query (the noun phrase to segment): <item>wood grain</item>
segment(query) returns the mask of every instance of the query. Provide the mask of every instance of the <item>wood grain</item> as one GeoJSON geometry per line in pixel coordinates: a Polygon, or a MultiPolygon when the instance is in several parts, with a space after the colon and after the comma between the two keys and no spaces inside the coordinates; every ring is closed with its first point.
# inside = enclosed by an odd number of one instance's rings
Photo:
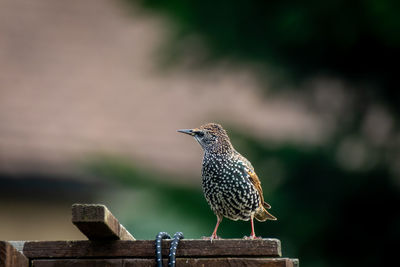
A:
{"type": "MultiPolygon", "coordinates": [[[[122,257],[151,258],[155,257],[155,242],[151,240],[121,241],[115,241],[28,241],[24,243],[23,252],[28,258],[48,258],[52,257],[61,258],[101,258],[122,257]]],[[[280,241],[276,239],[261,239],[253,240],[235,239],[215,240],[211,242],[207,240],[192,240],[184,239],[179,242],[177,253],[177,257],[281,257],[281,248],[280,241]]],[[[168,252],[171,240],[164,240],[162,243],[162,254],[164,257],[168,256],[168,252]]]]}
{"type": "Polygon", "coordinates": [[[107,208],[106,206],[99,204],[74,204],[72,207],[72,221],[83,234],[88,237],[89,240],[136,240],[119,222],[107,208]]]}
{"type": "MultiPolygon", "coordinates": [[[[254,267],[258,266],[271,267],[294,267],[291,260],[286,258],[199,258],[195,259],[191,258],[177,258],[176,265],[177,267],[182,266],[187,266],[202,267],[207,266],[214,267],[237,267],[243,266],[254,267]]],[[[67,267],[71,266],[94,267],[106,266],[111,267],[140,267],[155,266],[156,264],[155,259],[95,259],[91,260],[73,259],[69,259],[65,260],[34,260],[32,266],[35,267],[67,267]]],[[[162,265],[167,266],[168,262],[164,260],[162,265]]]]}
{"type": "Polygon", "coordinates": [[[9,243],[10,242],[4,241],[0,241],[0,267],[28,267],[29,265],[29,260],[9,243]]]}

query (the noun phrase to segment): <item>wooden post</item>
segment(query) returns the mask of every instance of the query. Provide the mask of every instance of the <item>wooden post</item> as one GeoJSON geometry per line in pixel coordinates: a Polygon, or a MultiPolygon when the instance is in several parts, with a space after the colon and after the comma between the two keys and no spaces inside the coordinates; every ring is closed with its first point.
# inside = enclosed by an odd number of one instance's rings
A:
{"type": "Polygon", "coordinates": [[[0,267],[28,267],[29,265],[29,260],[21,253],[8,242],[6,241],[0,241],[0,267]]]}
{"type": "Polygon", "coordinates": [[[119,222],[107,208],[106,206],[99,204],[74,204],[72,207],[72,221],[75,226],[90,240],[136,240],[119,222]]]}

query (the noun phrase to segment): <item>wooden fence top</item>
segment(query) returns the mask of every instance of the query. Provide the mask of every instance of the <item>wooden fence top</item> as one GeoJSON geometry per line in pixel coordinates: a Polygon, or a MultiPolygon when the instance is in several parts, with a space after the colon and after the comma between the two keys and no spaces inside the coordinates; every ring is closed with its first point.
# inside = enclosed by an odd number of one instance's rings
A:
{"type": "MultiPolygon", "coordinates": [[[[106,258],[117,257],[153,258],[155,254],[155,240],[147,240],[124,241],[117,241],[19,241],[10,243],[26,256],[30,258],[52,258],[50,257],[60,258],[64,257],[71,258],[97,258],[102,257],[106,258]]],[[[280,240],[275,239],[259,239],[255,240],[233,239],[225,239],[209,241],[210,240],[202,240],[184,239],[179,242],[179,246],[176,257],[215,257],[219,256],[230,257],[281,257],[281,252],[280,240]]],[[[164,257],[168,256],[168,251],[171,240],[162,240],[162,254],[164,257]]]]}
{"type": "MultiPolygon", "coordinates": [[[[252,258],[199,258],[195,259],[191,258],[176,258],[176,266],[199,267],[229,267],[236,266],[254,267],[258,266],[271,267],[298,267],[298,261],[296,260],[285,258],[272,258],[268,259],[252,258]]],[[[155,266],[155,259],[107,259],[77,260],[71,259],[65,260],[61,259],[47,260],[40,259],[32,261],[32,267],[68,267],[73,266],[96,267],[100,266],[117,267],[142,267],[155,266]]],[[[163,266],[168,266],[167,260],[163,260],[163,266]]]]}
{"type": "MultiPolygon", "coordinates": [[[[155,266],[155,240],[136,240],[118,221],[104,205],[96,204],[73,204],[72,209],[72,222],[90,240],[68,241],[0,241],[0,267],[56,267],[71,266],[76,265],[88,267],[93,266],[127,267],[132,266],[155,266]]],[[[281,258],[281,242],[277,239],[265,238],[252,240],[240,239],[224,239],[212,240],[184,239],[180,240],[176,254],[176,266],[257,266],[280,267],[298,267],[298,259],[281,258]]],[[[172,240],[162,240],[162,248],[161,253],[164,258],[164,267],[167,263],[166,260],[172,240]]]]}

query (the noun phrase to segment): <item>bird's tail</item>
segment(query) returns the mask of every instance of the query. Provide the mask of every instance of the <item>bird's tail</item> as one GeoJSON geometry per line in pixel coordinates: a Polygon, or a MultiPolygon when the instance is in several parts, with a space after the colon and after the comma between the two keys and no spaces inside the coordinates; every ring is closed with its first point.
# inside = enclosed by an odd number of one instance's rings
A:
{"type": "Polygon", "coordinates": [[[254,216],[258,221],[262,222],[268,220],[276,220],[278,219],[266,210],[272,207],[267,203],[264,202],[262,207],[261,205],[259,209],[258,209],[254,215],[254,216]]]}

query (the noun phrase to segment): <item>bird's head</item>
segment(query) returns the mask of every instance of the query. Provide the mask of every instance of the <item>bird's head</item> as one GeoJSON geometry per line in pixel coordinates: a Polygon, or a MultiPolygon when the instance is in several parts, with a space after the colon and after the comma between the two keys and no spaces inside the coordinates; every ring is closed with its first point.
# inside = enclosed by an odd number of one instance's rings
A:
{"type": "Polygon", "coordinates": [[[206,152],[224,153],[231,152],[233,149],[229,138],[226,132],[221,125],[214,123],[210,123],[203,125],[198,128],[190,129],[182,129],[177,131],[183,133],[193,136],[199,143],[206,152]]]}

